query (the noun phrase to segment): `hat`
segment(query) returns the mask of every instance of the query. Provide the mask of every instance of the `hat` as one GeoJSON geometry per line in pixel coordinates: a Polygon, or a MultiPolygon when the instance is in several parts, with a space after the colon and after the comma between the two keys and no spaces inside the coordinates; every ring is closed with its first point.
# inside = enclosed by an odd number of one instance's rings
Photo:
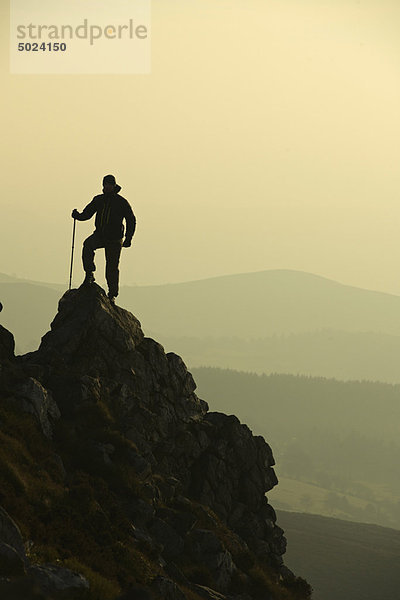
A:
{"type": "Polygon", "coordinates": [[[109,174],[109,175],[104,176],[103,180],[103,184],[106,183],[111,183],[115,185],[116,183],[116,181],[114,175],[109,174]]]}

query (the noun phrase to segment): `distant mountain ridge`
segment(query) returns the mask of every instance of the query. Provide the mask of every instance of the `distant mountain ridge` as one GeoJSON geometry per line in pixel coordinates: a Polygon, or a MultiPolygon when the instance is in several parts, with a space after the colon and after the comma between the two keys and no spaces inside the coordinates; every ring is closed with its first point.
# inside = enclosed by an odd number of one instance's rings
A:
{"type": "MultiPolygon", "coordinates": [[[[202,337],[209,335],[220,337],[236,335],[245,338],[297,333],[325,329],[337,329],[345,331],[370,331],[400,335],[400,296],[349,286],[311,273],[289,270],[270,270],[258,272],[230,275],[180,283],[145,286],[121,286],[120,303],[130,306],[134,304],[137,311],[153,330],[166,334],[202,337]]],[[[31,281],[0,274],[0,294],[4,285],[33,285],[41,288],[61,291],[65,285],[31,281]]]]}
{"type": "Polygon", "coordinates": [[[348,286],[310,273],[287,270],[272,270],[214,278],[177,284],[129,288],[125,286],[121,292],[121,301],[129,306],[134,302],[137,311],[153,330],[166,335],[203,337],[208,336],[218,337],[235,336],[243,338],[262,337],[278,334],[299,333],[321,329],[337,329],[347,331],[370,331],[400,335],[400,296],[348,286]]]}
{"type": "Polygon", "coordinates": [[[23,278],[13,275],[9,275],[4,273],[0,273],[0,283],[8,283],[29,284],[34,285],[41,286],[52,289],[63,290],[65,287],[65,285],[56,283],[52,283],[34,280],[23,278]]]}
{"type": "MultiPolygon", "coordinates": [[[[117,303],[135,312],[148,327],[148,331],[164,344],[184,352],[190,366],[207,365],[265,372],[305,373],[310,375],[354,379],[364,378],[392,382],[400,381],[394,358],[400,351],[400,296],[353,287],[305,272],[285,270],[269,270],[166,285],[122,287],[117,303]],[[251,339],[250,347],[242,344],[251,339]]],[[[2,323],[15,332],[18,353],[34,349],[48,326],[56,305],[58,294],[63,289],[62,285],[27,281],[0,274],[0,299],[3,303],[2,323]]]]}

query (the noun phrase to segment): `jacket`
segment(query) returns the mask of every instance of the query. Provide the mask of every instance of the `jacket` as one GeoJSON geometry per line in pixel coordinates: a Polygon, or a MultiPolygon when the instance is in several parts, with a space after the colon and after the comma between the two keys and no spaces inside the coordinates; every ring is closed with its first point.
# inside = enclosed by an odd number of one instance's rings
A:
{"type": "Polygon", "coordinates": [[[136,218],[128,201],[118,193],[122,188],[117,184],[114,192],[107,194],[100,194],[94,197],[92,201],[85,207],[80,214],[78,211],[77,220],[82,221],[89,220],[96,212],[95,224],[96,232],[100,234],[104,240],[113,240],[122,239],[124,235],[124,228],[123,221],[125,218],[126,224],[126,239],[130,241],[134,234],[136,226],[136,218]]]}

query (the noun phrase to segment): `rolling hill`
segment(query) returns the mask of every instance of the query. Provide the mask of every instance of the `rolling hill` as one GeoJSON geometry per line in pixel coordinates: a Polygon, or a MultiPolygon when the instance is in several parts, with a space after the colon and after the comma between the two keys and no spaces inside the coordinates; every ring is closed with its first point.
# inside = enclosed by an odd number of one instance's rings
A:
{"type": "MultiPolygon", "coordinates": [[[[400,297],[344,285],[309,273],[286,270],[267,271],[220,277],[198,281],[157,286],[122,287],[118,303],[137,314],[147,335],[157,338],[167,348],[181,353],[189,366],[212,366],[267,373],[280,372],[346,379],[362,379],[400,383],[400,372],[397,358],[400,354],[400,297]]],[[[18,353],[23,353],[35,349],[47,328],[59,297],[66,286],[37,282],[31,282],[0,274],[0,299],[5,306],[0,321],[15,333],[18,353]]]]}
{"type": "Polygon", "coordinates": [[[314,589],[313,600],[398,600],[400,587],[400,531],[361,523],[355,523],[314,515],[277,511],[279,521],[284,529],[288,544],[285,561],[289,568],[301,572],[306,578],[314,589]]]}
{"type": "Polygon", "coordinates": [[[197,281],[158,286],[126,287],[121,291],[120,301],[128,306],[135,306],[137,315],[153,330],[165,335],[203,337],[220,337],[259,338],[279,334],[303,333],[320,329],[335,329],[354,332],[365,331],[400,335],[400,297],[393,295],[347,286],[323,277],[299,271],[285,270],[271,270],[259,272],[225,276],[197,281]]]}

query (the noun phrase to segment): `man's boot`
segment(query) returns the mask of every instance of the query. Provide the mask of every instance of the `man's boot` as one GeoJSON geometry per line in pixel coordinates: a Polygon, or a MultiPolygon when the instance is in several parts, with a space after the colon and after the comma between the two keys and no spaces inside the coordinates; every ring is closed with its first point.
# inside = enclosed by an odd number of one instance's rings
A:
{"type": "Polygon", "coordinates": [[[109,291],[108,293],[108,297],[110,301],[111,304],[115,305],[115,301],[116,295],[109,291]]]}
{"type": "Polygon", "coordinates": [[[86,275],[82,285],[89,285],[95,282],[95,280],[93,272],[86,272],[86,275]]]}

